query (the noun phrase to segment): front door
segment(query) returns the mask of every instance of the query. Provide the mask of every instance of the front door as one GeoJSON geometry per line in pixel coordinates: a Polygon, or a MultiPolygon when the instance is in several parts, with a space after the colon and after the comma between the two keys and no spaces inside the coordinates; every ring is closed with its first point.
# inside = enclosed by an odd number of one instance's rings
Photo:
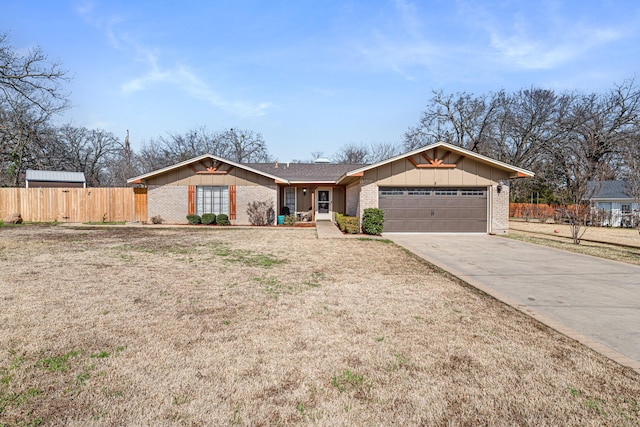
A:
{"type": "Polygon", "coordinates": [[[327,189],[319,188],[316,192],[316,203],[315,210],[316,208],[315,217],[316,221],[321,220],[332,220],[332,214],[331,210],[332,200],[332,193],[331,189],[327,189]]]}

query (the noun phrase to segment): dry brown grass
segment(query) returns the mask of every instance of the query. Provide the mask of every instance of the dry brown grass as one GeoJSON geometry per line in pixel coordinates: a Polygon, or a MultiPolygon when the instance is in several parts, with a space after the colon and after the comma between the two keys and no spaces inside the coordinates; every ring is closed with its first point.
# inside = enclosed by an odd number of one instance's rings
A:
{"type": "Polygon", "coordinates": [[[57,227],[0,228],[0,303],[0,424],[9,425],[274,425],[580,425],[638,425],[640,421],[640,385],[639,376],[521,314],[447,277],[397,246],[378,240],[317,240],[313,229],[172,229],[128,228],[83,230],[57,227]]]}
{"type": "Polygon", "coordinates": [[[580,245],[573,244],[569,227],[565,224],[544,224],[537,222],[511,221],[509,237],[520,240],[570,251],[633,264],[640,265],[640,236],[637,229],[594,227],[587,228],[580,245]]]}

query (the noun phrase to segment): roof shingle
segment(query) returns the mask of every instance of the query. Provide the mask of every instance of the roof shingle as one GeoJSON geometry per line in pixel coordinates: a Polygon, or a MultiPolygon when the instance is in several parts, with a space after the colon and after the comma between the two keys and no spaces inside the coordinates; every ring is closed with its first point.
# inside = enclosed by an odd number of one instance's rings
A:
{"type": "Polygon", "coordinates": [[[618,180],[605,180],[601,181],[588,181],[587,194],[589,199],[629,199],[633,198],[630,186],[626,181],[618,180]]]}
{"type": "Polygon", "coordinates": [[[277,163],[260,163],[246,163],[245,165],[259,171],[280,177],[284,180],[293,181],[324,182],[336,182],[344,173],[365,166],[360,164],[346,164],[308,163],[277,163]]]}

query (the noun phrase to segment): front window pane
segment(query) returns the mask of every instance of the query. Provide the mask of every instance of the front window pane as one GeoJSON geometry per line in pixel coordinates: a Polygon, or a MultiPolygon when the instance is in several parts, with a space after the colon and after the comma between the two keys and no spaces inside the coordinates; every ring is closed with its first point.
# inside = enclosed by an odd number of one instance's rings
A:
{"type": "Polygon", "coordinates": [[[229,196],[228,187],[224,186],[196,186],[196,214],[201,215],[207,213],[222,214],[229,215],[229,196]]]}
{"type": "Polygon", "coordinates": [[[295,195],[296,189],[293,187],[286,187],[285,190],[285,203],[284,205],[288,208],[290,213],[292,213],[296,212],[295,199],[295,195]]]}

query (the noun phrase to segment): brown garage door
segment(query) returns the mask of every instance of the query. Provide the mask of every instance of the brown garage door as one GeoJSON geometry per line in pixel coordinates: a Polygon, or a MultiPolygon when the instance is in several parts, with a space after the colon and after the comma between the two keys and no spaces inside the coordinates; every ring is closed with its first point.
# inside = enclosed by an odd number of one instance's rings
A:
{"type": "Polygon", "coordinates": [[[379,206],[385,213],[384,232],[487,232],[487,188],[428,188],[380,187],[379,192],[379,206]]]}

